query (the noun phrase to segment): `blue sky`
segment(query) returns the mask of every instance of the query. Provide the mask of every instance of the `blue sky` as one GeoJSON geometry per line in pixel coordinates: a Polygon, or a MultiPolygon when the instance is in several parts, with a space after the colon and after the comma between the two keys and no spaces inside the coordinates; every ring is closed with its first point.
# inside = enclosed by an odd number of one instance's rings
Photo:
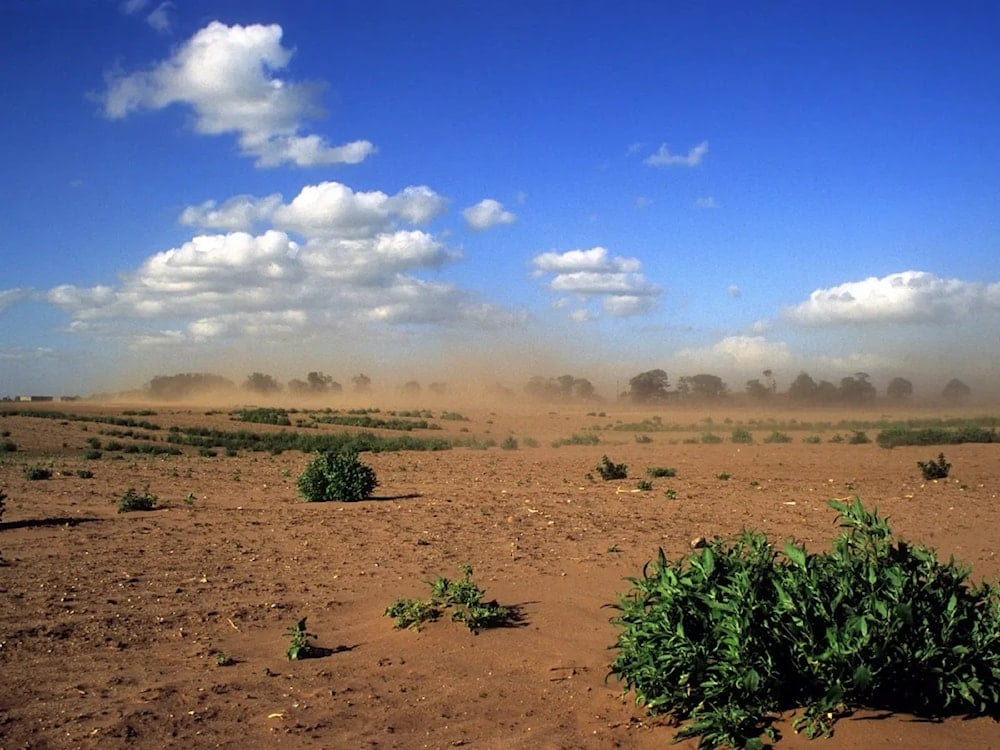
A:
{"type": "Polygon", "coordinates": [[[0,89],[6,93],[0,136],[5,179],[0,182],[3,270],[0,280],[0,395],[30,392],[82,393],[138,386],[159,374],[211,370],[238,380],[258,369],[285,380],[318,368],[343,382],[364,371],[378,384],[466,377],[518,387],[531,375],[576,374],[607,385],[658,366],[676,378],[705,371],[722,375],[734,390],[769,367],[783,388],[801,369],[831,381],[862,370],[880,385],[901,374],[929,393],[953,376],[985,389],[1000,366],[1000,14],[996,3],[856,3],[366,2],[10,0],[0,4],[0,89]]]}

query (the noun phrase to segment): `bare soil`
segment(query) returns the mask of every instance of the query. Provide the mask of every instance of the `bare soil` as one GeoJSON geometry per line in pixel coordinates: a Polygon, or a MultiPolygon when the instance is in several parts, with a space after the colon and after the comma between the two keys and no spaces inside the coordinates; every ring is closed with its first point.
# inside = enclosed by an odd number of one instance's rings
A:
{"type": "MultiPolygon", "coordinates": [[[[644,713],[608,674],[615,634],[608,606],[661,547],[672,558],[688,552],[693,539],[759,528],[777,541],[794,536],[818,552],[838,533],[828,499],[858,496],[890,517],[896,534],[974,566],[974,578],[997,579],[1000,478],[997,445],[961,445],[943,449],[954,466],[950,480],[924,482],[915,462],[935,457],[939,450],[832,443],[844,414],[780,415],[794,442],[763,444],[769,429],[750,422],[768,416],[723,409],[658,413],[677,430],[644,432],[608,428],[651,417],[611,405],[599,416],[586,407],[477,409],[457,407],[467,421],[431,420],[443,429],[418,435],[518,440],[518,447],[362,454],[381,481],[374,500],[356,503],[305,504],[296,494],[295,481],[311,457],[300,452],[202,456],[189,447],[183,456],[156,457],[103,450],[100,459],[84,459],[88,439],[136,441],[104,434],[114,426],[14,415],[0,418],[18,452],[0,454],[0,486],[9,497],[0,532],[0,670],[0,748],[241,747],[336,748],[664,748],[677,730],[644,713]],[[436,575],[457,578],[460,564],[471,564],[476,581],[520,618],[509,627],[475,633],[444,619],[417,630],[397,630],[383,610],[398,597],[424,597],[436,575]],[[285,631],[305,616],[322,658],[287,661],[285,631]],[[116,502],[129,487],[158,496],[158,510],[118,514],[116,502]],[[629,480],[602,482],[595,469],[604,454],[629,466],[629,480]],[[600,444],[552,446],[553,442],[599,426],[600,444]],[[635,490],[652,466],[676,467],[677,477],[654,479],[652,491],[635,490]],[[752,445],[732,444],[729,432],[740,422],[755,434],[752,445]],[[25,467],[52,466],[52,479],[29,481],[25,467]],[[720,444],[684,443],[709,431],[726,439],[720,444]],[[797,429],[811,419],[834,424],[797,429]]],[[[809,742],[790,730],[794,712],[781,716],[779,748],[1000,748],[1000,726],[990,718],[920,721],[911,716],[860,710],[836,724],[833,738],[809,742]]],[[[160,441],[171,425],[260,430],[291,429],[233,422],[229,410],[153,406],[160,441]]],[[[72,415],[122,416],[127,405],[53,404],[72,415]]]]}

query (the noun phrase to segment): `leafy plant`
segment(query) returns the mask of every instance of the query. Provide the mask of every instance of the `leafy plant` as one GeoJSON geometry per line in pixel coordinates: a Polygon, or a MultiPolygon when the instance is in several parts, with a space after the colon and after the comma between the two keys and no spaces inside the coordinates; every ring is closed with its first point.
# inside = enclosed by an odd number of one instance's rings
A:
{"type": "Polygon", "coordinates": [[[810,435],[803,438],[803,443],[810,444],[817,444],[821,443],[821,437],[818,435],[810,435]]]}
{"type": "Polygon", "coordinates": [[[856,499],[850,504],[830,500],[843,528],[830,553],[808,554],[803,546],[789,541],[779,554],[761,532],[746,531],[729,544],[718,538],[676,562],[669,562],[661,551],[616,603],[617,655],[610,670],[649,712],[687,723],[677,738],[699,737],[699,747],[761,747],[760,736],[775,737],[771,725],[776,712],[800,706],[805,709],[794,725],[810,737],[829,734],[834,720],[858,705],[931,717],[960,713],[995,713],[1000,707],[1000,591],[987,584],[970,585],[968,568],[939,562],[933,550],[894,540],[888,523],[856,499]]]}
{"type": "Polygon", "coordinates": [[[99,460],[102,456],[102,451],[95,449],[88,449],[83,453],[83,458],[87,460],[99,460]]]}
{"type": "Polygon", "coordinates": [[[709,433],[705,433],[701,436],[700,441],[703,444],[717,444],[723,442],[723,438],[710,432],[709,433]]]}
{"type": "Polygon", "coordinates": [[[604,481],[626,479],[628,475],[627,469],[627,465],[623,463],[619,464],[615,464],[609,459],[607,455],[603,455],[601,464],[596,469],[604,481]]]}
{"type": "Polygon", "coordinates": [[[138,511],[147,511],[155,509],[158,497],[150,492],[147,486],[141,495],[133,488],[129,488],[121,497],[118,504],[118,513],[138,511]]]}
{"type": "Polygon", "coordinates": [[[671,500],[677,500],[677,491],[669,487],[665,492],[666,499],[671,500]]]}
{"type": "Polygon", "coordinates": [[[84,469],[78,469],[75,473],[78,478],[85,479],[91,479],[94,475],[92,471],[84,469]]]}
{"type": "Polygon", "coordinates": [[[764,442],[769,444],[780,443],[788,443],[792,442],[792,437],[785,432],[775,431],[768,436],[764,438],[764,442]]]}
{"type": "Polygon", "coordinates": [[[216,656],[216,665],[219,667],[224,667],[233,665],[235,662],[227,653],[223,652],[219,652],[216,656]]]}
{"type": "Polygon", "coordinates": [[[512,436],[507,436],[500,444],[501,449],[508,450],[516,450],[519,448],[517,439],[512,436]]]}
{"type": "Polygon", "coordinates": [[[872,442],[865,432],[855,430],[847,440],[848,444],[866,444],[872,442]]]}
{"type": "Polygon", "coordinates": [[[733,429],[731,436],[731,442],[738,444],[751,444],[753,441],[753,437],[751,432],[745,428],[740,427],[733,429]]]}
{"type": "Polygon", "coordinates": [[[926,462],[917,461],[917,464],[921,471],[922,475],[925,480],[931,480],[947,478],[949,475],[951,467],[951,463],[946,462],[944,454],[940,453],[937,461],[932,459],[926,462]]]}
{"type": "Polygon", "coordinates": [[[651,491],[653,488],[653,483],[647,480],[639,480],[637,483],[637,489],[644,492],[651,491]]]}
{"type": "Polygon", "coordinates": [[[309,633],[306,626],[307,618],[303,617],[293,626],[287,629],[285,635],[290,638],[290,643],[286,651],[286,655],[289,660],[300,660],[309,658],[314,655],[314,647],[309,641],[316,637],[315,634],[309,633]]]}
{"type": "Polygon", "coordinates": [[[647,469],[648,475],[652,478],[675,477],[677,473],[675,468],[669,467],[651,467],[647,469]]]}
{"type": "Polygon", "coordinates": [[[17,446],[15,442],[8,440],[0,441],[0,453],[7,452],[17,452],[17,446]]]}
{"type": "Polygon", "coordinates": [[[494,600],[483,602],[485,592],[472,580],[473,568],[466,564],[459,567],[463,578],[453,581],[440,576],[428,584],[431,588],[431,597],[425,600],[399,598],[386,609],[385,615],[396,618],[396,628],[418,628],[421,624],[439,619],[445,611],[450,610],[452,621],[463,622],[472,632],[483,628],[500,626],[511,620],[511,611],[494,600]]]}
{"type": "Polygon", "coordinates": [[[308,502],[342,501],[347,502],[368,500],[378,485],[378,481],[374,470],[360,461],[356,451],[348,449],[337,453],[330,452],[318,454],[297,479],[297,487],[300,495],[308,502]]]}
{"type": "Polygon", "coordinates": [[[727,472],[721,472],[716,474],[716,478],[721,481],[727,481],[731,478],[731,474],[727,472]]]}
{"type": "Polygon", "coordinates": [[[50,468],[39,466],[35,466],[33,467],[26,467],[24,470],[24,475],[26,479],[34,481],[48,480],[52,478],[53,473],[50,468]]]}

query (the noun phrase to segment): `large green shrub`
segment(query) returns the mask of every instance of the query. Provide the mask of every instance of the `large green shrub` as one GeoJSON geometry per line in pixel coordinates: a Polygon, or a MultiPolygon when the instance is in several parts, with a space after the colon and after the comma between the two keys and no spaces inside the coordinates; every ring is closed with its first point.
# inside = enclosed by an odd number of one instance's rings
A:
{"type": "Polygon", "coordinates": [[[761,735],[771,736],[774,713],[801,706],[805,710],[795,724],[810,737],[829,733],[834,720],[852,707],[864,706],[933,717],[959,713],[995,713],[1000,707],[1000,593],[988,584],[973,585],[968,582],[969,568],[939,563],[933,550],[893,540],[888,523],[856,500],[851,505],[831,500],[844,530],[829,553],[808,554],[803,547],[789,541],[779,554],[760,532],[748,531],[729,544],[719,539],[673,563],[662,552],[615,605],[619,612],[613,621],[619,631],[612,671],[650,712],[688,722],[677,737],[699,737],[699,747],[761,747],[761,735]]]}
{"type": "Polygon", "coordinates": [[[340,501],[349,502],[365,500],[370,498],[378,483],[374,470],[360,461],[357,452],[349,449],[339,452],[327,452],[317,454],[297,480],[297,487],[300,495],[308,502],[340,501]]]}

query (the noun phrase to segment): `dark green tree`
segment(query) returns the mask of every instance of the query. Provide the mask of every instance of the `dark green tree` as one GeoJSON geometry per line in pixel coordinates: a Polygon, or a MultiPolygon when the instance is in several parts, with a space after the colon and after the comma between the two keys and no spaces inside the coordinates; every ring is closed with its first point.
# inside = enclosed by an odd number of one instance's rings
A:
{"type": "Polygon", "coordinates": [[[901,377],[895,377],[888,383],[886,395],[888,399],[898,402],[906,400],[913,396],[913,384],[908,380],[901,377]]]}
{"type": "Polygon", "coordinates": [[[961,403],[969,398],[972,392],[969,386],[957,378],[953,378],[947,383],[942,391],[942,398],[947,402],[951,404],[961,403]]]}
{"type": "Polygon", "coordinates": [[[646,403],[666,400],[670,394],[668,390],[669,384],[667,373],[661,369],[655,369],[638,374],[629,380],[630,389],[629,396],[634,403],[646,403]]]}
{"type": "Polygon", "coordinates": [[[281,385],[273,376],[259,372],[255,372],[248,376],[242,386],[244,390],[266,395],[280,392],[283,389],[281,385]]]}

